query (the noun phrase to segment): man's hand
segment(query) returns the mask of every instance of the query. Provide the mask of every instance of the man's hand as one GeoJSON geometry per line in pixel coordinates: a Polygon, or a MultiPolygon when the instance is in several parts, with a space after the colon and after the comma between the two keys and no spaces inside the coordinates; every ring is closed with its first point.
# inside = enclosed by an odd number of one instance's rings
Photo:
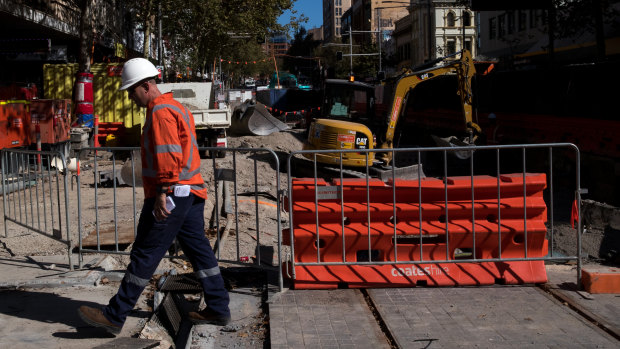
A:
{"type": "Polygon", "coordinates": [[[164,193],[160,193],[162,194],[157,194],[155,201],[153,213],[157,221],[161,221],[166,219],[170,213],[171,212],[166,209],[166,194],[164,193]]]}

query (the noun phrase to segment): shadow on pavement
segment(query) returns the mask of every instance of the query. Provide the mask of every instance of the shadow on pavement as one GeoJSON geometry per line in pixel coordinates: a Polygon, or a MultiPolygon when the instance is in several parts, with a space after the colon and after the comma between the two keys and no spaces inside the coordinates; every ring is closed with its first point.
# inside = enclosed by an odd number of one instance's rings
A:
{"type": "MultiPolygon", "coordinates": [[[[113,338],[114,336],[101,329],[91,327],[84,323],[79,317],[77,310],[81,305],[85,305],[100,308],[101,304],[88,301],[76,300],[49,292],[22,291],[16,290],[0,291],[0,296],[2,300],[0,303],[0,313],[10,317],[29,320],[39,323],[46,324],[52,324],[56,323],[63,324],[76,329],[76,332],[57,332],[53,333],[53,337],[72,339],[97,338],[113,338]]],[[[144,318],[148,317],[148,313],[143,311],[132,311],[131,316],[144,318]]],[[[14,323],[24,323],[16,319],[14,323]]]]}

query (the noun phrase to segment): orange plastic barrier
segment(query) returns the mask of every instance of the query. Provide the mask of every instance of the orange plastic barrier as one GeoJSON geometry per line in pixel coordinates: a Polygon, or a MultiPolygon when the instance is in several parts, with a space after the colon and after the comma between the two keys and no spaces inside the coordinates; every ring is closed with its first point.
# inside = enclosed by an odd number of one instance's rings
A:
{"type": "Polygon", "coordinates": [[[30,126],[31,122],[30,113],[30,101],[18,100],[0,101],[0,149],[9,148],[24,147],[29,146],[34,139],[30,139],[30,126]]]}
{"type": "MultiPolygon", "coordinates": [[[[475,176],[473,182],[470,177],[451,177],[444,181],[432,178],[418,180],[397,180],[394,187],[391,182],[386,184],[378,180],[344,179],[340,193],[340,180],[335,180],[331,185],[320,179],[315,189],[314,179],[294,179],[292,188],[294,236],[294,259],[296,263],[319,263],[364,262],[369,263],[364,265],[314,266],[295,266],[294,288],[376,287],[409,286],[418,284],[440,286],[537,283],[546,281],[546,274],[543,261],[518,261],[484,262],[490,258],[524,258],[543,257],[547,254],[546,225],[547,213],[542,194],[546,184],[545,174],[526,174],[524,187],[523,174],[496,177],[475,176]],[[428,264],[372,264],[372,262],[428,261],[428,264]],[[432,262],[473,258],[481,261],[436,264],[432,262]],[[422,199],[419,204],[420,190],[422,199]]],[[[290,232],[286,229],[283,233],[283,244],[290,244],[290,232]]]]}

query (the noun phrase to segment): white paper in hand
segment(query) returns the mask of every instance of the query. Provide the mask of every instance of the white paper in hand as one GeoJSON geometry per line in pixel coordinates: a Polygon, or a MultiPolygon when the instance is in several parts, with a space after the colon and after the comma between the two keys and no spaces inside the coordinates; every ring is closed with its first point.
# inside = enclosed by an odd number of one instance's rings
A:
{"type": "Polygon", "coordinates": [[[176,206],[172,198],[173,197],[167,196],[166,199],[166,208],[170,213],[176,206]]]}
{"type": "MultiPolygon", "coordinates": [[[[166,199],[166,208],[170,213],[176,206],[173,200],[170,196],[167,196],[166,199]]],[[[155,212],[155,210],[152,211],[153,217],[154,215],[156,218],[155,212]]],[[[157,218],[156,219],[156,221],[158,221],[157,218]]]]}

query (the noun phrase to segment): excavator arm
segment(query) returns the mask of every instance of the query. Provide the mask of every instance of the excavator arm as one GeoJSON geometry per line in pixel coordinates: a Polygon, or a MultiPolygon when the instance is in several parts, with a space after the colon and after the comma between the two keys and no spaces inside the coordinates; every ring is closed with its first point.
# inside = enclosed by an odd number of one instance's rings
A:
{"type": "MultiPolygon", "coordinates": [[[[443,75],[456,73],[458,81],[458,93],[462,104],[464,130],[470,135],[468,140],[464,143],[472,144],[475,142],[477,134],[481,131],[479,126],[473,122],[472,113],[472,93],[471,82],[472,78],[475,74],[475,67],[470,52],[465,50],[460,53],[460,59],[451,62],[444,65],[414,72],[402,76],[397,82],[394,91],[394,96],[389,114],[386,119],[387,124],[385,136],[385,140],[379,147],[383,149],[389,149],[394,147],[393,142],[396,126],[402,114],[408,95],[417,85],[443,75]]],[[[378,154],[380,159],[386,164],[390,163],[392,154],[391,152],[378,154]]]]}

